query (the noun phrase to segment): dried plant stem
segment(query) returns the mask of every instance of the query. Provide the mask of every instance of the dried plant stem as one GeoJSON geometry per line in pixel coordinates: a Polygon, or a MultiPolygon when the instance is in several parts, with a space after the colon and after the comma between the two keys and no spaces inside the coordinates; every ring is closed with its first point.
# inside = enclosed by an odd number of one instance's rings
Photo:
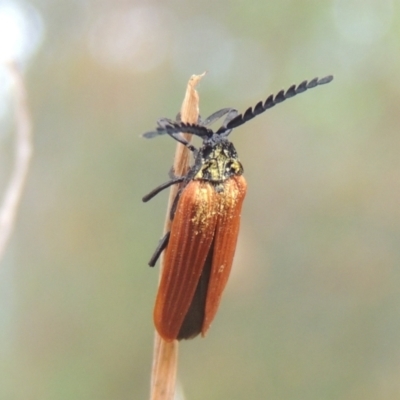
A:
{"type": "Polygon", "coordinates": [[[16,129],[15,160],[13,169],[8,186],[7,186],[0,210],[0,261],[2,258],[13,229],[19,203],[21,198],[29,167],[30,160],[32,155],[32,127],[30,115],[27,102],[27,94],[21,73],[13,62],[7,65],[14,82],[14,86],[13,90],[14,94],[16,129]]]}
{"type": "MultiPolygon", "coordinates": [[[[153,359],[150,400],[172,400],[174,397],[176,382],[178,354],[178,341],[170,342],[166,342],[155,332],[154,350],[153,359]]],[[[189,79],[184,100],[181,109],[181,118],[183,122],[190,123],[196,123],[199,115],[199,98],[195,88],[199,81],[205,74],[200,75],[194,75],[189,79]]],[[[176,150],[174,162],[174,171],[175,175],[180,176],[185,175],[189,168],[189,150],[178,142],[176,150]]],[[[170,231],[170,224],[169,211],[173,201],[179,189],[179,185],[175,185],[171,187],[164,232],[170,231]]],[[[163,256],[161,259],[160,275],[161,277],[163,265],[163,256]]],[[[192,135],[184,134],[185,138],[190,141],[192,135]]]]}

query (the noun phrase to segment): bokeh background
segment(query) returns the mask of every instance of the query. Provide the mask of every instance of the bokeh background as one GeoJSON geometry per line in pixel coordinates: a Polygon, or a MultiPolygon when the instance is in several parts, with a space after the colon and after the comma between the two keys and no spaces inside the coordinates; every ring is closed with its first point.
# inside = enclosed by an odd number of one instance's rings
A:
{"type": "MultiPolygon", "coordinates": [[[[180,346],[179,379],[182,399],[298,399],[389,400],[400,399],[400,7],[395,0],[241,0],[199,1],[32,0],[28,2],[0,0],[0,58],[14,58],[23,66],[34,123],[34,156],[13,236],[0,266],[0,400],[120,400],[148,398],[153,340],[152,312],[159,271],[146,266],[162,232],[167,200],[166,192],[144,205],[140,197],[167,179],[176,144],[166,136],[146,141],[139,134],[154,128],[157,117],[174,117],[181,104],[189,76],[209,71],[199,86],[202,116],[229,105],[242,111],[270,94],[306,79],[334,73],[334,82],[287,101],[235,131],[231,136],[244,165],[248,188],[234,269],[218,315],[207,337],[186,342],[180,346]]],[[[0,189],[3,194],[13,164],[14,126],[9,77],[1,66],[0,81],[0,189]]]]}

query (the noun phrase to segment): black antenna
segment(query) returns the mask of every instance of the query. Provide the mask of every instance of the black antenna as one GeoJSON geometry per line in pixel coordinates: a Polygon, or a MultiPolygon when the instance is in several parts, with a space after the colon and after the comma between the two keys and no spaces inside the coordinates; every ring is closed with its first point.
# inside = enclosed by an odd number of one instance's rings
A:
{"type": "Polygon", "coordinates": [[[217,132],[219,134],[223,133],[227,130],[235,128],[243,124],[272,107],[279,103],[296,95],[304,92],[309,89],[315,88],[315,87],[329,83],[333,80],[333,76],[330,75],[323,78],[319,79],[317,77],[308,82],[307,80],[301,82],[298,86],[294,85],[290,86],[286,91],[282,90],[275,95],[275,96],[271,94],[264,103],[261,101],[257,103],[253,111],[252,107],[248,108],[243,114],[240,114],[227,123],[226,126],[221,127],[217,132]]]}
{"type": "Polygon", "coordinates": [[[218,111],[213,114],[204,121],[204,125],[195,123],[193,124],[176,121],[166,118],[162,118],[157,121],[158,126],[155,131],[146,132],[141,136],[150,138],[167,133],[176,140],[186,145],[190,148],[186,140],[175,134],[181,133],[187,133],[195,135],[205,139],[210,138],[214,135],[214,131],[204,126],[213,122],[224,115],[228,114],[224,123],[215,133],[224,136],[228,136],[231,130],[243,124],[277,104],[315,87],[329,83],[333,80],[333,76],[329,75],[320,79],[316,77],[310,81],[305,80],[298,85],[292,85],[286,91],[282,90],[275,95],[271,94],[264,102],[260,101],[253,108],[249,107],[243,114],[235,115],[238,112],[234,109],[226,108],[218,111]]]}
{"type": "Polygon", "coordinates": [[[176,140],[180,142],[185,145],[187,144],[182,142],[182,140],[186,140],[175,135],[178,133],[187,133],[201,137],[203,139],[210,138],[213,136],[214,132],[210,129],[202,125],[171,121],[169,125],[165,125],[157,127],[155,131],[146,132],[142,136],[146,138],[152,138],[156,136],[164,134],[168,134],[176,140]]]}

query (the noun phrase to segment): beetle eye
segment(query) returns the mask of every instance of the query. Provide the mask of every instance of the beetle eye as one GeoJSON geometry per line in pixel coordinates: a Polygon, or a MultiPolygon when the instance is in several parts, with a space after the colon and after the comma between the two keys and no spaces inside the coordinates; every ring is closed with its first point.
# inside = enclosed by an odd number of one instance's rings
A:
{"type": "Polygon", "coordinates": [[[234,169],[233,165],[233,161],[228,161],[226,164],[226,171],[233,171],[234,169]]]}

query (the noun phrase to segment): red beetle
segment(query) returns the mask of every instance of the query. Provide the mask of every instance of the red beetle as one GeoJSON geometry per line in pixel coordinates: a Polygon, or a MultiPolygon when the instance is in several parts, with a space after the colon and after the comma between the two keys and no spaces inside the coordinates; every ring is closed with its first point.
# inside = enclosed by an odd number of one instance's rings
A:
{"type": "Polygon", "coordinates": [[[185,176],[175,177],[156,188],[142,199],[145,203],[164,189],[175,184],[181,185],[171,208],[171,229],[161,240],[148,265],[154,266],[161,253],[165,250],[164,265],[155,305],[154,320],[157,331],[164,340],[168,341],[194,338],[200,333],[204,336],[215,316],[230,273],[236,246],[240,224],[241,210],[246,193],[246,181],[242,175],[243,169],[233,144],[227,139],[232,130],[279,103],[304,91],[333,81],[332,75],[321,79],[315,78],[309,82],[303,81],[299,86],[293,85],[287,90],[279,92],[276,96],[270,95],[265,102],[260,101],[254,108],[248,108],[243,114],[239,114],[235,109],[227,108],[217,111],[205,120],[196,124],[189,124],[164,118],[160,119],[156,130],[143,134],[147,139],[163,134],[167,134],[191,150],[195,160],[193,165],[185,176]],[[204,141],[198,150],[184,139],[181,133],[187,133],[198,136],[204,141]],[[214,132],[206,126],[227,115],[221,127],[214,132]]]}

